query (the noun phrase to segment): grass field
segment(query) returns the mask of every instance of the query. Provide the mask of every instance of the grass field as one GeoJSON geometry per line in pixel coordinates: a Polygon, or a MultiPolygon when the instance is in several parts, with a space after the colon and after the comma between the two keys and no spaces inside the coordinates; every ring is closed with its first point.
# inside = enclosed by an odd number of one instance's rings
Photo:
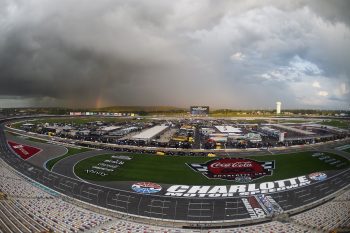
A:
{"type": "Polygon", "coordinates": [[[12,132],[8,131],[4,131],[8,134],[13,136],[17,136],[19,135],[12,132]]]}
{"type": "Polygon", "coordinates": [[[52,170],[52,167],[59,161],[65,158],[73,155],[76,154],[88,151],[90,151],[90,149],[84,148],[79,149],[77,148],[67,148],[68,150],[69,151],[65,154],[61,156],[50,160],[46,163],[46,167],[48,170],[52,170]]]}
{"type": "Polygon", "coordinates": [[[24,139],[35,142],[43,143],[47,143],[47,141],[45,140],[40,139],[36,138],[28,137],[24,139]]]}
{"type": "Polygon", "coordinates": [[[6,131],[7,134],[17,137],[24,138],[26,140],[32,141],[34,142],[47,143],[47,141],[42,139],[29,137],[20,135],[20,134],[15,133],[8,131],[6,131]]]}
{"type": "Polygon", "coordinates": [[[348,120],[329,120],[321,122],[322,125],[334,126],[335,127],[347,129],[350,128],[350,121],[348,120]]]}
{"type": "MultiPolygon", "coordinates": [[[[133,158],[114,171],[103,177],[98,175],[85,172],[85,169],[91,169],[92,166],[111,158],[111,155],[101,155],[84,160],[78,163],[75,167],[75,173],[80,177],[87,180],[104,181],[151,181],[159,183],[176,184],[195,184],[202,185],[206,184],[210,185],[219,184],[231,184],[235,182],[231,181],[226,181],[218,179],[208,179],[201,174],[194,171],[185,163],[203,163],[212,159],[207,157],[169,156],[158,156],[142,154],[133,154],[135,155],[126,154],[133,158]]],[[[255,157],[253,156],[247,157],[259,161],[268,161],[275,160],[276,166],[272,175],[259,179],[262,182],[288,178],[307,174],[318,171],[332,170],[336,169],[333,165],[328,164],[312,156],[313,152],[303,152],[295,154],[271,155],[255,157]]],[[[337,169],[344,168],[350,166],[349,162],[345,159],[336,155],[330,154],[326,154],[332,157],[346,163],[343,167],[337,169]]]]}

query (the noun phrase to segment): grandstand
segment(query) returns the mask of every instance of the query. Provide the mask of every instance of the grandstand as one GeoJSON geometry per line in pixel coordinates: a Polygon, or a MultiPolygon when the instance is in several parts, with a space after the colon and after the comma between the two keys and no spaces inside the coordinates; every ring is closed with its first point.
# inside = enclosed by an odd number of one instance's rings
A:
{"type": "Polygon", "coordinates": [[[350,189],[348,191],[331,201],[323,205],[292,217],[292,220],[301,225],[313,227],[319,230],[328,232],[338,228],[343,228],[350,229],[350,189]]]}
{"type": "Polygon", "coordinates": [[[76,206],[63,200],[61,196],[52,192],[47,192],[50,190],[43,190],[29,181],[29,180],[13,171],[2,161],[0,161],[0,191],[6,195],[6,198],[0,200],[0,229],[6,232],[76,232],[88,230],[112,220],[110,217],[93,212],[76,206]]]}

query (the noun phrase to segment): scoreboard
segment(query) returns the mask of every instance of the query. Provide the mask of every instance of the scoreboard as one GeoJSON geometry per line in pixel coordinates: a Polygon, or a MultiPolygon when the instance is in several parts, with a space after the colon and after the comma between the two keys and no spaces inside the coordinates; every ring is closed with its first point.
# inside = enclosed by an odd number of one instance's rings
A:
{"type": "Polygon", "coordinates": [[[191,106],[190,109],[190,113],[193,115],[209,115],[209,106],[191,106]]]}

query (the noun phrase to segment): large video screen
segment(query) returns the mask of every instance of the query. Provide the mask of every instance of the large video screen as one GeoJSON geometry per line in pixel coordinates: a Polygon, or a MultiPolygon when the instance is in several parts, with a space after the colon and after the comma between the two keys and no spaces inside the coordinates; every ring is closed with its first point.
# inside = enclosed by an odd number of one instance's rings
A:
{"type": "Polygon", "coordinates": [[[191,106],[190,109],[191,114],[194,115],[208,115],[209,113],[209,106],[191,106]]]}

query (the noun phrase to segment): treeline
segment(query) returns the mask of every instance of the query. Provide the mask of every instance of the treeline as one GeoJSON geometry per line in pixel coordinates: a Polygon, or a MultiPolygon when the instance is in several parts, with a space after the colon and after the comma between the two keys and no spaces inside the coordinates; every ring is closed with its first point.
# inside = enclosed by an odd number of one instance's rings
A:
{"type": "MultiPolygon", "coordinates": [[[[28,115],[41,114],[62,115],[69,114],[69,112],[106,112],[129,113],[134,113],[141,116],[154,115],[184,115],[189,114],[189,108],[182,108],[167,106],[112,106],[114,107],[96,108],[81,108],[77,109],[67,108],[12,108],[6,108],[0,109],[0,114],[5,115],[28,115]]],[[[211,116],[224,116],[261,115],[275,115],[276,113],[275,109],[261,110],[254,110],[232,109],[217,109],[209,111],[211,116]]],[[[323,116],[332,115],[342,115],[344,114],[348,116],[350,115],[350,110],[327,110],[305,109],[282,109],[282,115],[325,115],[323,116]]]]}
{"type": "MultiPolygon", "coordinates": [[[[346,114],[350,114],[350,111],[342,110],[325,110],[305,109],[284,109],[286,110],[282,110],[282,115],[284,114],[289,115],[293,114],[298,115],[296,114],[307,115],[305,114],[314,115],[325,115],[346,114]]],[[[232,115],[230,114],[243,115],[245,114],[250,115],[259,115],[272,114],[276,114],[276,110],[244,110],[224,109],[217,109],[219,110],[214,110],[209,113],[214,114],[223,114],[232,115]]]]}

